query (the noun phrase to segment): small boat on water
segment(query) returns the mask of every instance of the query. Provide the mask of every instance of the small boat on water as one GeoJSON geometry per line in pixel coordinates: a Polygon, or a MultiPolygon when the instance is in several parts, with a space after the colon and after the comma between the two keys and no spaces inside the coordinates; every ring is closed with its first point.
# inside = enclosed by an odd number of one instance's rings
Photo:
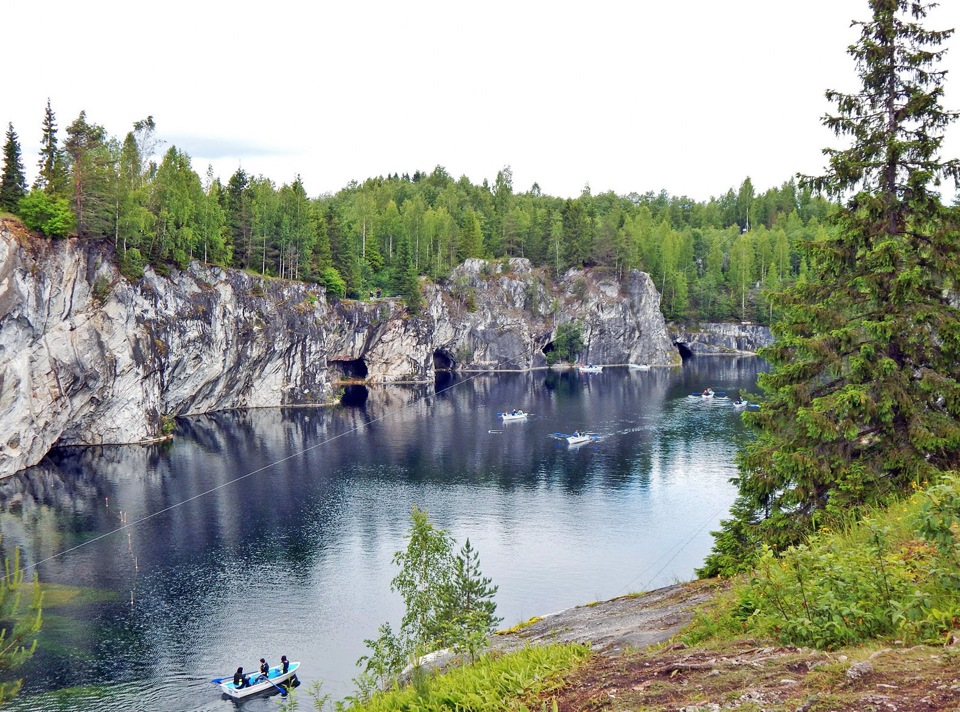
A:
{"type": "Polygon", "coordinates": [[[602,366],[595,365],[591,364],[585,365],[582,364],[578,366],[578,370],[582,373],[598,373],[602,372],[602,366]]]}
{"type": "Polygon", "coordinates": [[[631,363],[627,365],[629,369],[634,370],[646,371],[650,370],[650,364],[639,364],[631,363]]]}
{"type": "Polygon", "coordinates": [[[286,694],[283,684],[293,678],[301,662],[291,662],[286,673],[282,672],[282,668],[278,666],[270,667],[267,677],[258,672],[247,673],[243,676],[249,681],[245,686],[238,688],[234,683],[234,675],[211,679],[213,683],[219,685],[223,693],[234,699],[244,698],[258,693],[279,690],[282,694],[286,694]]]}
{"type": "Polygon", "coordinates": [[[524,420],[529,414],[521,409],[513,409],[512,411],[502,412],[498,413],[498,416],[505,422],[524,420]]]}
{"type": "Polygon", "coordinates": [[[744,408],[749,405],[748,401],[741,398],[737,398],[733,403],[734,408],[744,408]]]}
{"type": "Polygon", "coordinates": [[[576,430],[573,434],[555,433],[554,436],[558,439],[565,441],[568,445],[580,445],[594,440],[598,440],[600,438],[596,434],[590,433],[584,433],[576,430]]]}

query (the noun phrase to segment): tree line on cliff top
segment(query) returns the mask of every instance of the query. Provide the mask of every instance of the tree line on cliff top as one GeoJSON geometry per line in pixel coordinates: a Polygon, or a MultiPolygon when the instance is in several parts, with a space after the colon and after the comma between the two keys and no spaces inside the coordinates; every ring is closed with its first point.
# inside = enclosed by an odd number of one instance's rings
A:
{"type": "Polygon", "coordinates": [[[82,113],[67,126],[61,143],[56,116],[48,100],[41,122],[41,145],[36,180],[28,190],[17,132],[8,123],[0,195],[0,209],[18,214],[29,227],[48,236],[108,237],[115,242],[124,272],[135,279],[147,263],[161,270],[196,259],[274,276],[322,283],[334,297],[362,298],[375,290],[408,296],[415,306],[418,276],[441,281],[466,258],[525,257],[559,275],[571,268],[598,267],[619,276],[634,268],[650,274],[661,292],[664,315],[675,320],[748,320],[769,324],[777,314],[766,293],[805,277],[802,244],[824,238],[830,203],[790,180],[759,194],[748,177],[737,189],[703,202],[661,193],[593,194],[587,186],[578,198],[564,199],[543,194],[535,183],[527,192],[515,192],[510,167],[500,170],[492,184],[473,185],[465,176],[456,181],[444,168],[353,182],[335,194],[310,198],[299,176],[279,186],[268,177],[248,175],[241,167],[223,184],[210,167],[202,178],[194,170],[189,156],[174,145],[164,151],[152,116],[138,121],[121,141],[82,113]]]}

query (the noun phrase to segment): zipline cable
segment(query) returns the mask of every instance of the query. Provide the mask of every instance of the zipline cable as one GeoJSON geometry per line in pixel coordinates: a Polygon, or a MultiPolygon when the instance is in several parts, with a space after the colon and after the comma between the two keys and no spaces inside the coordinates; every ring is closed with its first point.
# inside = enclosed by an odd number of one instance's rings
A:
{"type": "MultiPolygon", "coordinates": [[[[370,425],[382,421],[418,404],[424,400],[438,395],[481,376],[487,375],[488,371],[481,371],[437,392],[417,397],[408,404],[401,406],[330,437],[244,474],[171,505],[110,530],[34,563],[24,566],[22,570],[26,572],[82,548],[134,527],[158,516],[268,470],[278,465],[300,456],[314,449],[328,444],[344,436],[353,434],[370,425]]],[[[501,361],[494,365],[494,370],[503,362],[501,361]]]]}

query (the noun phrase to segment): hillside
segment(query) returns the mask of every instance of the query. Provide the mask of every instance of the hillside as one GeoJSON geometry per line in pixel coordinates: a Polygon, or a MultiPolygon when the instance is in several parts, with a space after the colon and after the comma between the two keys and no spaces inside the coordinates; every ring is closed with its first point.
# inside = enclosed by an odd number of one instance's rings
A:
{"type": "Polygon", "coordinates": [[[725,709],[776,712],[843,710],[886,710],[904,712],[960,709],[960,640],[955,635],[948,646],[878,644],[826,652],[805,648],[779,645],[768,639],[743,638],[702,647],[686,645],[678,631],[700,611],[708,611],[714,591],[725,586],[712,579],[673,586],[640,596],[620,598],[567,610],[548,616],[507,635],[495,636],[494,648],[508,650],[532,643],[555,641],[591,643],[597,654],[554,693],[560,712],[588,710],[677,710],[704,712],[725,709]]]}

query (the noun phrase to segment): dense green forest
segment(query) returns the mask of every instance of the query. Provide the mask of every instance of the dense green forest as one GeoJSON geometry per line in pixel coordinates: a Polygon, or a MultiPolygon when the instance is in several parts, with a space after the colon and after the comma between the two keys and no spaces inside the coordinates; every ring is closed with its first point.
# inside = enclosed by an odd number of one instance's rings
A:
{"type": "Polygon", "coordinates": [[[440,282],[465,258],[525,257],[559,275],[570,268],[592,267],[619,275],[634,268],[650,273],[663,297],[662,309],[669,320],[743,320],[769,324],[777,313],[764,294],[805,276],[801,245],[822,236],[830,204],[792,181],[758,194],[750,179],[705,203],[663,193],[592,194],[588,187],[574,200],[543,195],[536,183],[526,192],[515,192],[510,167],[504,167],[490,184],[474,185],[466,178],[454,179],[444,168],[353,182],[335,194],[311,198],[299,178],[279,186],[267,177],[249,175],[240,167],[224,184],[209,168],[202,178],[194,170],[189,156],[173,145],[163,153],[152,116],[137,122],[121,142],[81,113],[65,130],[65,139],[59,143],[56,117],[48,101],[43,118],[37,181],[27,190],[17,134],[10,124],[6,136],[0,209],[18,214],[29,227],[48,236],[110,237],[115,243],[124,273],[136,279],[148,263],[162,270],[168,265],[185,266],[192,258],[278,277],[321,282],[334,297],[361,298],[374,290],[403,295],[415,306],[418,274],[440,282]]]}

